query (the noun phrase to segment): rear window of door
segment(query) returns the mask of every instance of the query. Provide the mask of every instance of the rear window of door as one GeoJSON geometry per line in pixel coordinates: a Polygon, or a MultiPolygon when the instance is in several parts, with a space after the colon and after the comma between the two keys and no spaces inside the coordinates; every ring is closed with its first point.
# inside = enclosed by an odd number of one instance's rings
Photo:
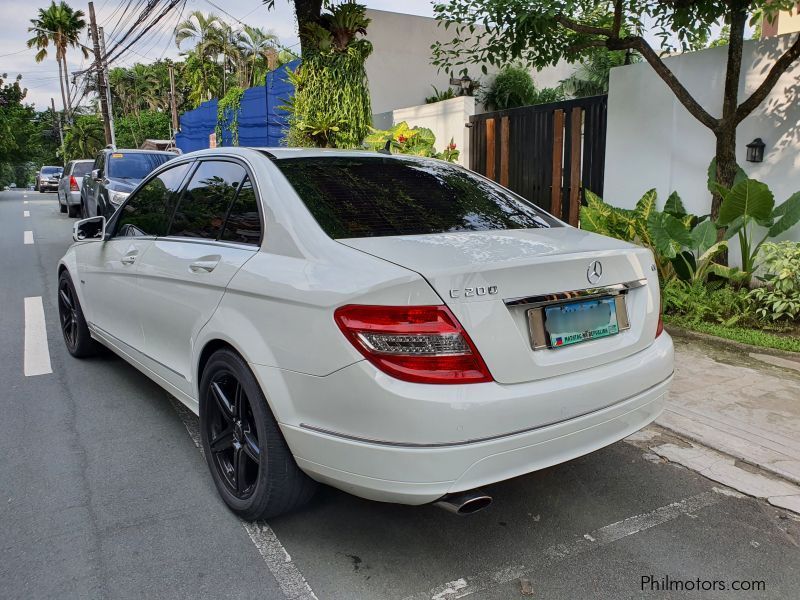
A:
{"type": "Polygon", "coordinates": [[[222,234],[231,205],[247,175],[243,166],[233,162],[208,160],[200,163],[187,186],[176,209],[169,232],[169,236],[218,240],[222,234]]]}
{"type": "Polygon", "coordinates": [[[190,168],[192,163],[184,163],[171,168],[167,169],[149,181],[136,191],[132,197],[123,205],[119,213],[116,229],[116,236],[162,236],[166,234],[175,205],[177,194],[190,168]]]}
{"type": "Polygon", "coordinates": [[[92,163],[88,162],[83,162],[79,163],[75,163],[73,167],[72,174],[76,179],[84,176],[88,174],[92,169],[92,163]]]}
{"type": "Polygon", "coordinates": [[[261,238],[261,223],[259,215],[257,197],[250,178],[246,177],[241,186],[228,214],[222,235],[220,236],[221,240],[240,243],[259,245],[261,238]]]}
{"type": "Polygon", "coordinates": [[[441,161],[421,160],[410,158],[365,156],[361,157],[307,157],[275,160],[276,164],[325,232],[332,238],[348,238],[427,234],[449,232],[558,227],[559,222],[533,204],[500,186],[484,179],[467,170],[441,161]]]}

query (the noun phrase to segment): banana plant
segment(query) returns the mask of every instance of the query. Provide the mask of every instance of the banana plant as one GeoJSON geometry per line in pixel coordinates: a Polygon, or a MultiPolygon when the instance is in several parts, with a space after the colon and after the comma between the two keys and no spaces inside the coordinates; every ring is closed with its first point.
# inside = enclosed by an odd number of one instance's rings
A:
{"type": "Polygon", "coordinates": [[[729,240],[738,235],[742,266],[742,271],[746,274],[745,281],[749,283],[752,273],[756,270],[759,251],[764,242],[787,231],[800,221],[800,192],[796,192],[780,205],[775,206],[774,195],[767,185],[754,179],[740,179],[730,190],[714,184],[723,199],[721,204],[717,226],[726,227],[725,238],[729,240]]]}

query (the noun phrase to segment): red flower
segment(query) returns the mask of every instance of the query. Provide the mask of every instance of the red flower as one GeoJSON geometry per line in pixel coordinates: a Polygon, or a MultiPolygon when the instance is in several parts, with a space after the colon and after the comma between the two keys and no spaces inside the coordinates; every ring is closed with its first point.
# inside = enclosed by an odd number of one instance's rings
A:
{"type": "Polygon", "coordinates": [[[451,142],[448,146],[448,148],[450,151],[454,151],[456,148],[457,147],[455,143],[451,142]]]}
{"type": "Polygon", "coordinates": [[[402,143],[406,142],[408,138],[402,135],[399,135],[398,138],[398,142],[402,143]]]}

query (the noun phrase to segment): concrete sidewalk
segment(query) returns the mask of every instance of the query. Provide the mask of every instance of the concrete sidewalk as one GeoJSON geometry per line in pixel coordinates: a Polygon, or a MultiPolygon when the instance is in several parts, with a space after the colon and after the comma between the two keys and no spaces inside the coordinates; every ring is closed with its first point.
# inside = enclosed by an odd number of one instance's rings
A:
{"type": "Polygon", "coordinates": [[[676,374],[666,409],[654,427],[631,437],[629,441],[646,446],[655,454],[672,462],[676,462],[749,495],[765,498],[771,503],[800,513],[800,358],[748,351],[729,344],[705,341],[674,335],[676,354],[676,374]],[[671,439],[659,427],[674,432],[682,442],[671,439]],[[685,439],[699,444],[686,444],[685,439]]]}

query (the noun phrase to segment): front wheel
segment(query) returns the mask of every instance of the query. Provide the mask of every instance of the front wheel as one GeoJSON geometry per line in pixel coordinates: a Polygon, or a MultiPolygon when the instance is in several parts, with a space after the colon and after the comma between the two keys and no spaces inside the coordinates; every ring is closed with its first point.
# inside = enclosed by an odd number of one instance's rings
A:
{"type": "Polygon", "coordinates": [[[256,379],[243,359],[230,349],[216,351],[209,359],[200,382],[200,404],[201,436],[205,457],[218,491],[231,510],[246,520],[258,520],[273,517],[302,506],[312,497],[317,484],[299,469],[286,443],[256,379]]]}

